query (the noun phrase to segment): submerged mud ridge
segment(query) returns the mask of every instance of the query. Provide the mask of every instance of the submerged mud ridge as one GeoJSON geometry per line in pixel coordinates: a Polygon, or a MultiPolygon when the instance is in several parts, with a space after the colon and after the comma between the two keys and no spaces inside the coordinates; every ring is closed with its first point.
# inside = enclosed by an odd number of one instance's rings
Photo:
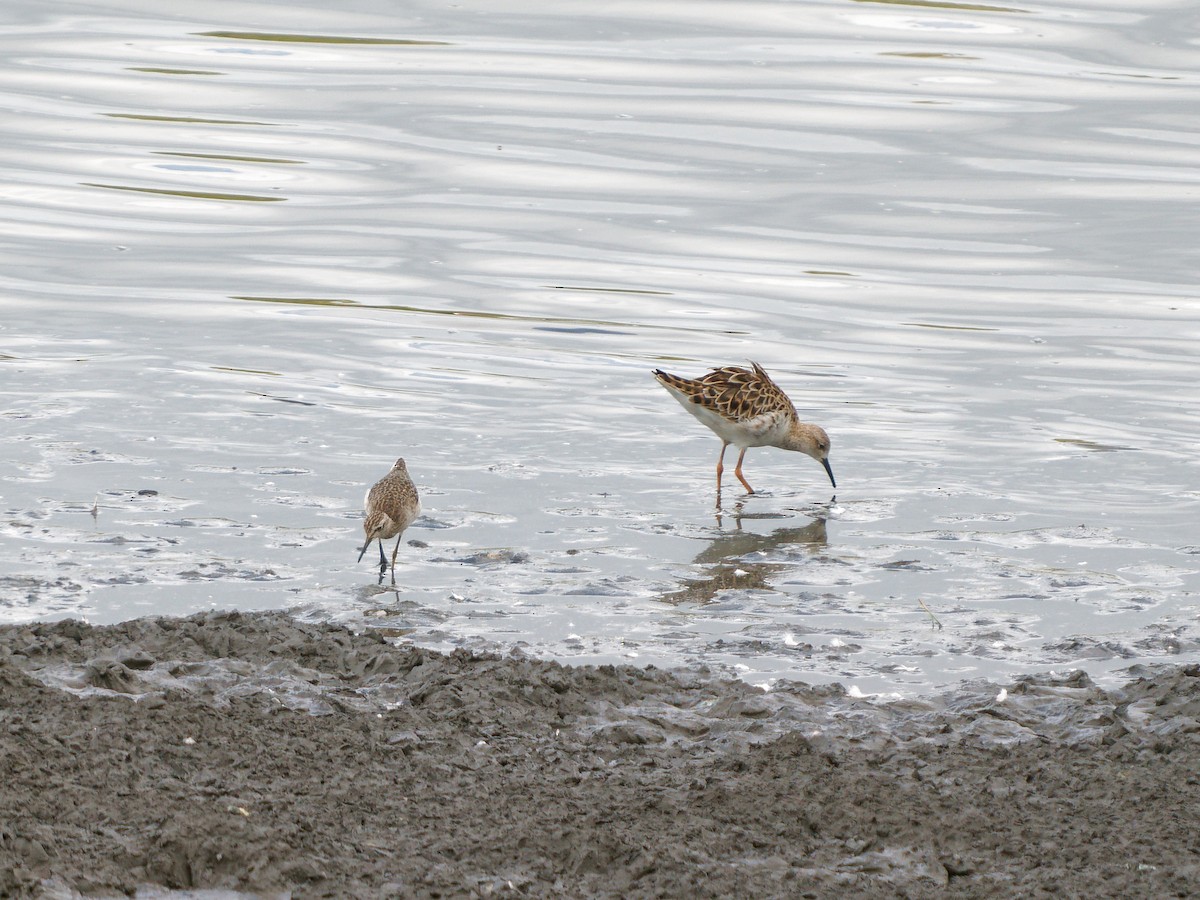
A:
{"type": "Polygon", "coordinates": [[[1029,678],[1006,687],[980,684],[926,700],[882,703],[848,697],[842,689],[786,685],[768,693],[709,675],[620,667],[570,667],[524,658],[437,654],[327,625],[304,624],[282,613],[141,620],[99,629],[73,621],[0,628],[0,895],[113,895],[151,885],[299,896],[769,896],[1012,895],[1185,896],[1200,882],[1200,667],[1142,670],[1122,690],[1104,691],[1082,675],[1029,678]]]}

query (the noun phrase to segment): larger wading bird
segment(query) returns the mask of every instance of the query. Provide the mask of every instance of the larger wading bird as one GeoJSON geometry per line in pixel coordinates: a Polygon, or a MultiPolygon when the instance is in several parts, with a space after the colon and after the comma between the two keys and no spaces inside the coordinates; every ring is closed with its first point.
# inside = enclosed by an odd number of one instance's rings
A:
{"type": "Polygon", "coordinates": [[[731,443],[741,449],[735,469],[736,476],[750,494],[755,492],[742,474],[742,463],[748,447],[771,446],[805,453],[822,465],[835,489],[836,484],[828,458],[830,439],[820,426],[799,421],[795,406],[758,363],[751,362],[751,369],[734,366],[716,368],[699,379],[692,380],[656,369],[654,374],[659,383],[691,414],[715,433],[723,442],[716,469],[718,495],[720,491],[725,450],[731,443]]]}

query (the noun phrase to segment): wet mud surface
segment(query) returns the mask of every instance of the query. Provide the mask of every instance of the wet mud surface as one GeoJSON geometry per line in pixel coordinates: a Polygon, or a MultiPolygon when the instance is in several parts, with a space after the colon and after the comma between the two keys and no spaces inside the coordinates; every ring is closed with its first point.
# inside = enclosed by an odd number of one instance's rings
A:
{"type": "Polygon", "coordinates": [[[851,697],[837,686],[780,685],[769,693],[705,673],[619,667],[572,667],[515,656],[444,655],[277,614],[215,613],[94,627],[71,621],[0,628],[0,896],[110,896],[138,891],[215,889],[269,896],[892,896],[1186,896],[1200,883],[1200,666],[1133,669],[1124,687],[1106,691],[1080,673],[965,686],[927,699],[890,702],[851,697]]]}

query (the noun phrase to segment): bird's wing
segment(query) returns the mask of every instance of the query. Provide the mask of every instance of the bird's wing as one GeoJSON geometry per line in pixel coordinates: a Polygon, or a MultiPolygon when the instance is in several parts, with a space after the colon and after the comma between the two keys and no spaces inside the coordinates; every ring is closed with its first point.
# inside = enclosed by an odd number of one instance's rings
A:
{"type": "Polygon", "coordinates": [[[716,368],[695,382],[697,389],[693,394],[693,401],[736,422],[748,422],[768,416],[773,418],[781,413],[795,415],[794,408],[786,395],[757,363],[752,363],[752,370],[734,366],[716,368]]]}

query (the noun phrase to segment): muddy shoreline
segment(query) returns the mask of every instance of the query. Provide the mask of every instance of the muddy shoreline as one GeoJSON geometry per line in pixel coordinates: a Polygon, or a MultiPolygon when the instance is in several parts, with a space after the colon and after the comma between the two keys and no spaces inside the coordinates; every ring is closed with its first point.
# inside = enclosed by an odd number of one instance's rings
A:
{"type": "Polygon", "coordinates": [[[1135,670],[1121,689],[1103,690],[1082,674],[965,686],[924,700],[882,703],[849,697],[837,686],[784,685],[768,693],[705,673],[619,667],[572,667],[516,656],[445,655],[279,614],[210,613],[183,619],[155,618],[96,628],[73,621],[0,627],[0,753],[6,785],[0,796],[0,896],[115,896],[154,886],[304,897],[349,896],[794,897],[955,895],[1186,896],[1200,884],[1200,665],[1135,670]]]}

